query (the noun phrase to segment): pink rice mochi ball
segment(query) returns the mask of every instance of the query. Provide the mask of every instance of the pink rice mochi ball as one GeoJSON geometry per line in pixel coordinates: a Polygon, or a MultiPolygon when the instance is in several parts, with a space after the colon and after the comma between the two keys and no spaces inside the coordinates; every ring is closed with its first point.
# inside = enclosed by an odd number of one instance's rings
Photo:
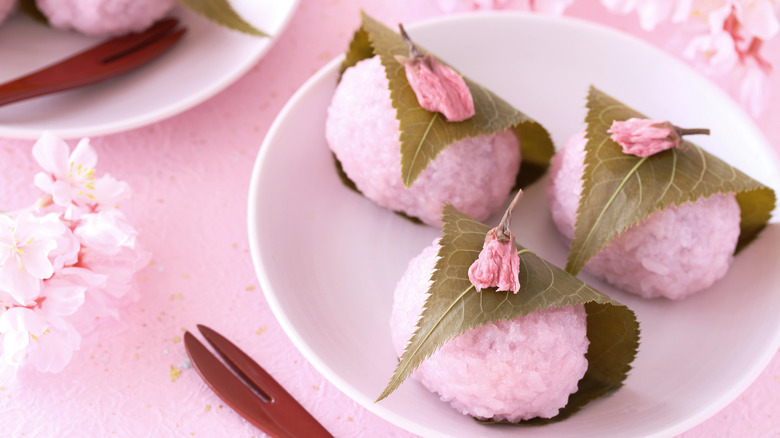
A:
{"type": "Polygon", "coordinates": [[[36,0],[37,6],[47,18],[51,26],[60,29],[72,29],[87,35],[102,36],[112,36],[143,31],[168,13],[177,4],[176,0],[36,0]]]}
{"type": "Polygon", "coordinates": [[[11,12],[16,4],[17,0],[0,0],[0,24],[5,20],[7,16],[9,16],[11,12]]]}
{"type": "Polygon", "coordinates": [[[441,213],[443,205],[449,202],[460,211],[482,222],[502,207],[514,184],[521,159],[519,141],[516,135],[508,129],[497,134],[464,139],[447,147],[430,163],[409,189],[405,189],[401,178],[399,128],[396,111],[392,106],[385,70],[377,56],[362,61],[345,71],[337,87],[328,111],[326,125],[326,139],[331,149],[341,163],[344,171],[366,197],[383,207],[415,217],[430,225],[441,226],[441,213]]]}
{"type": "MultiPolygon", "coordinates": [[[[416,369],[411,376],[461,413],[480,419],[515,422],[536,417],[552,418],[567,404],[569,395],[577,390],[579,380],[583,377],[588,367],[585,356],[589,343],[586,334],[586,313],[582,304],[560,308],[555,308],[473,329],[450,340],[416,369]]],[[[431,283],[430,279],[436,262],[439,245],[435,242],[411,260],[394,293],[394,301],[390,323],[392,340],[396,352],[400,357],[415,330],[431,283]]]]}
{"type": "MultiPolygon", "coordinates": [[[[676,207],[672,206],[652,214],[614,239],[585,265],[585,270],[626,291],[648,298],[665,297],[671,299],[680,299],[705,289],[725,275],[732,261],[740,231],[740,208],[733,193],[718,194],[676,207]]],[[[547,186],[548,201],[553,220],[567,243],[571,242],[582,188],[586,140],[584,130],[572,136],[554,156],[551,163],[551,177],[547,186]]]]}

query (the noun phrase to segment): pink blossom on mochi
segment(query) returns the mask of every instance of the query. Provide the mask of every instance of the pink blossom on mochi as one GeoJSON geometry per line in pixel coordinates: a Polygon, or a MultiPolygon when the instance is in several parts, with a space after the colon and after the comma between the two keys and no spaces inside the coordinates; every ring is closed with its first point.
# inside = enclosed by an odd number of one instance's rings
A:
{"type": "Polygon", "coordinates": [[[514,237],[510,232],[510,238],[503,242],[496,237],[496,229],[491,229],[486,236],[485,242],[477,260],[471,265],[468,271],[468,277],[478,292],[487,287],[497,287],[497,291],[511,291],[516,293],[520,290],[519,275],[519,258],[514,237]]]}
{"type": "Polygon", "coordinates": [[[498,226],[488,231],[478,257],[469,268],[468,273],[469,280],[479,293],[484,287],[497,287],[497,291],[511,291],[516,294],[520,289],[519,276],[520,260],[514,236],[510,230],[511,216],[512,211],[524,192],[520,189],[507,209],[498,226]]]}
{"type": "Polygon", "coordinates": [[[624,121],[614,120],[607,132],[611,134],[611,139],[620,145],[624,153],[642,157],[647,157],[669,149],[681,147],[681,137],[685,135],[704,134],[709,135],[711,130],[702,128],[689,129],[677,127],[666,121],[636,118],[631,118],[624,121]]]}
{"type": "Polygon", "coordinates": [[[411,41],[402,26],[399,26],[402,36],[410,49],[410,58],[400,56],[396,59],[403,64],[405,69],[405,74],[410,86],[414,92],[421,107],[432,112],[438,112],[444,115],[448,122],[457,122],[467,120],[475,115],[474,103],[470,90],[462,77],[451,68],[442,64],[430,54],[423,55],[411,41]]]}
{"type": "Polygon", "coordinates": [[[642,157],[646,157],[671,148],[679,147],[680,143],[680,137],[674,128],[672,124],[667,121],[635,118],[631,118],[625,121],[621,121],[615,120],[607,132],[611,134],[611,139],[617,143],[622,147],[624,153],[642,157]]]}

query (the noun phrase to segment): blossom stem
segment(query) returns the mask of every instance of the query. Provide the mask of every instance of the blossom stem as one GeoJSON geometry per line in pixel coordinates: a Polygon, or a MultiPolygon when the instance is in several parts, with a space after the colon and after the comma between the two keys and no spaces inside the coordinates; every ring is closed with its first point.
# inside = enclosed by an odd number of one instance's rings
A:
{"type": "Polygon", "coordinates": [[[711,132],[710,129],[704,128],[682,128],[675,126],[673,127],[679,136],[690,135],[700,135],[698,134],[706,135],[710,135],[711,132]]]}
{"type": "Polygon", "coordinates": [[[400,33],[404,42],[409,48],[409,59],[420,59],[424,57],[424,55],[417,47],[406,32],[402,24],[399,22],[399,27],[400,33]]]}
{"type": "Polygon", "coordinates": [[[523,192],[521,188],[516,195],[505,212],[499,224],[496,228],[496,239],[503,243],[507,242],[510,238],[511,234],[510,230],[511,220],[511,213],[522,196],[523,192]]]}

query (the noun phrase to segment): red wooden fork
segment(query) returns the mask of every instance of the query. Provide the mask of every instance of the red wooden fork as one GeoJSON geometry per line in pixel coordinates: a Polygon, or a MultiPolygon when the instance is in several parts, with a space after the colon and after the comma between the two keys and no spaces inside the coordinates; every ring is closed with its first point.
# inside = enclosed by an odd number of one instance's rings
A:
{"type": "Polygon", "coordinates": [[[125,35],[107,41],[50,66],[0,85],[0,106],[34,97],[89,85],[126,73],[150,62],[169,50],[186,32],[185,28],[175,29],[178,25],[178,19],[165,19],[159,21],[144,32],[125,35]]]}

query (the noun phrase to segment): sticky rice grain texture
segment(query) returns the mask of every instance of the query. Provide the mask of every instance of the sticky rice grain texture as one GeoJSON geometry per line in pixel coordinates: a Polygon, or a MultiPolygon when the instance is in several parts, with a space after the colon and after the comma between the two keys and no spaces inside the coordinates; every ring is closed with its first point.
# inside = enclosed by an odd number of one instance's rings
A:
{"type": "Polygon", "coordinates": [[[51,26],[61,29],[72,29],[87,35],[104,36],[111,36],[143,31],[168,13],[176,4],[176,0],[36,0],[37,6],[47,18],[51,26]]]}
{"type": "Polygon", "coordinates": [[[385,70],[377,56],[362,61],[345,71],[336,89],[327,115],[326,136],[329,146],[341,163],[345,172],[365,196],[383,207],[415,217],[430,225],[441,226],[441,210],[445,203],[451,203],[459,210],[478,220],[484,220],[502,207],[514,184],[521,159],[519,141],[509,129],[496,134],[465,139],[448,146],[427,167],[409,189],[405,189],[401,178],[399,124],[392,106],[385,70]]]}
{"type": "MultiPolygon", "coordinates": [[[[732,261],[740,231],[740,209],[734,194],[718,194],[676,207],[670,207],[649,216],[637,225],[630,228],[614,239],[585,265],[585,270],[626,291],[648,298],[665,297],[671,299],[680,299],[708,288],[725,275],[732,261]]],[[[583,130],[570,138],[551,160],[551,177],[546,188],[553,221],[568,244],[573,237],[578,205],[582,189],[586,138],[583,130]]]]}
{"type": "MultiPolygon", "coordinates": [[[[577,390],[577,385],[587,369],[586,353],[588,346],[586,334],[586,314],[582,304],[537,312],[527,316],[474,329],[452,339],[419,366],[411,376],[463,414],[482,419],[516,422],[535,417],[553,417],[567,404],[569,395],[577,390]]],[[[426,298],[439,247],[435,242],[410,261],[406,271],[396,286],[390,324],[392,340],[399,358],[414,332],[426,298]]]]}

